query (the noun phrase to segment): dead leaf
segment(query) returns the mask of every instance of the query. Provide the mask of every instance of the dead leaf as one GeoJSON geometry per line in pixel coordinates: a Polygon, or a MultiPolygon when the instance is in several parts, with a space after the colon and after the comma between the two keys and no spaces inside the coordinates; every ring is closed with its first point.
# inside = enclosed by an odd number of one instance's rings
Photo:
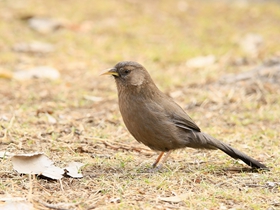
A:
{"type": "Polygon", "coordinates": [[[11,157],[15,154],[5,151],[0,151],[0,158],[4,158],[11,157]]]}
{"type": "Polygon", "coordinates": [[[42,175],[48,178],[55,179],[60,179],[64,176],[62,175],[67,175],[74,178],[81,178],[84,176],[79,172],[80,168],[85,164],[77,162],[70,162],[66,168],[62,168],[55,166],[51,160],[46,156],[42,153],[34,153],[32,154],[21,154],[12,156],[11,160],[12,160],[13,167],[18,173],[27,174],[35,174],[42,175]],[[67,172],[64,171],[66,170],[67,172]]]}
{"type": "Polygon", "coordinates": [[[36,112],[36,116],[38,116],[42,113],[46,113],[50,115],[54,113],[53,109],[49,108],[40,108],[42,109],[38,109],[36,112]]]}
{"type": "Polygon", "coordinates": [[[14,72],[13,77],[14,78],[18,80],[24,80],[36,78],[45,78],[54,80],[59,78],[60,76],[60,75],[59,71],[51,67],[45,66],[40,66],[27,70],[21,70],[14,72]]]}
{"type": "Polygon", "coordinates": [[[246,34],[240,41],[239,44],[244,51],[245,52],[252,55],[256,55],[258,52],[260,48],[263,43],[263,37],[261,35],[252,33],[248,33],[250,34],[246,34]]]}
{"type": "Polygon", "coordinates": [[[14,169],[20,173],[29,174],[41,174],[46,168],[51,166],[53,163],[49,158],[42,153],[36,153],[32,154],[21,154],[15,155],[11,158],[13,166],[14,169]]]}
{"type": "Polygon", "coordinates": [[[160,200],[167,202],[174,203],[178,203],[191,196],[190,195],[189,192],[187,195],[187,193],[185,194],[177,195],[169,197],[159,197],[160,200]]]}
{"type": "Polygon", "coordinates": [[[180,90],[176,91],[174,91],[168,94],[173,98],[177,98],[183,95],[183,92],[180,90]]]}
{"type": "Polygon", "coordinates": [[[18,43],[13,46],[13,50],[17,52],[26,53],[35,53],[42,54],[49,53],[54,51],[54,46],[50,44],[42,42],[34,41],[33,42],[27,43],[18,43]]]}
{"type": "Polygon", "coordinates": [[[196,57],[191,59],[186,62],[186,65],[191,68],[199,68],[208,67],[209,65],[213,65],[215,63],[216,59],[217,58],[213,55],[209,55],[207,56],[202,56],[196,57]]]}
{"type": "Polygon", "coordinates": [[[0,205],[0,209],[3,210],[32,210],[34,209],[32,204],[28,202],[25,198],[13,197],[9,198],[1,198],[0,201],[1,201],[0,205]]]}
{"type": "Polygon", "coordinates": [[[28,18],[28,23],[30,27],[31,28],[36,31],[44,34],[52,32],[59,29],[59,28],[63,27],[63,25],[62,21],[58,21],[58,20],[46,17],[33,17],[29,19],[28,18]]]}
{"type": "Polygon", "coordinates": [[[66,174],[71,177],[76,178],[81,178],[84,176],[79,172],[81,167],[85,165],[84,164],[79,162],[70,162],[66,168],[64,169],[67,170],[66,174]]]}
{"type": "Polygon", "coordinates": [[[61,179],[63,177],[64,171],[62,168],[57,167],[53,165],[50,166],[45,169],[47,170],[44,170],[41,174],[46,177],[53,179],[61,179]]]}
{"type": "Polygon", "coordinates": [[[52,124],[56,124],[57,122],[57,121],[54,117],[47,113],[46,114],[47,118],[49,123],[52,124]]]}
{"type": "Polygon", "coordinates": [[[266,181],[266,185],[269,187],[273,188],[277,186],[280,186],[280,182],[274,182],[268,181],[267,183],[266,181]]]}
{"type": "Polygon", "coordinates": [[[85,95],[84,98],[91,101],[95,102],[99,102],[103,100],[103,98],[101,97],[93,96],[85,95]]]}
{"type": "Polygon", "coordinates": [[[113,198],[108,201],[111,203],[120,203],[121,201],[121,200],[118,196],[117,198],[113,198]]]}
{"type": "Polygon", "coordinates": [[[53,179],[61,179],[63,174],[64,174],[64,170],[58,167],[54,166],[52,161],[46,156],[42,153],[35,153],[33,154],[23,154],[15,155],[11,158],[13,166],[13,167],[18,173],[29,174],[38,174],[53,179]]]}

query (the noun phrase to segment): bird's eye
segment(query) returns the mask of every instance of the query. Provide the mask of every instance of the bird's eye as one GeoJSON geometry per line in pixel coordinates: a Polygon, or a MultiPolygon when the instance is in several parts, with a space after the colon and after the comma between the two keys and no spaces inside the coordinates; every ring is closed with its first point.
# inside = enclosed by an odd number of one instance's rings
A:
{"type": "Polygon", "coordinates": [[[127,70],[127,69],[123,72],[126,74],[130,73],[130,70],[127,70]]]}
{"type": "Polygon", "coordinates": [[[131,71],[130,69],[124,68],[120,68],[119,71],[121,76],[124,77],[128,75],[131,71]]]}

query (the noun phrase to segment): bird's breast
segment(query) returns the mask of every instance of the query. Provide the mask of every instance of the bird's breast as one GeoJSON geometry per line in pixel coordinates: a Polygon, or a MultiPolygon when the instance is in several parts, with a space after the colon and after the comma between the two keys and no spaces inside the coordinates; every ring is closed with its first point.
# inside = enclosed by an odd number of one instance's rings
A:
{"type": "Polygon", "coordinates": [[[163,151],[168,151],[175,148],[178,141],[178,138],[176,132],[177,128],[174,124],[166,114],[164,108],[153,100],[145,99],[135,96],[131,96],[125,95],[126,96],[119,95],[119,106],[122,117],[125,124],[127,128],[137,141],[141,142],[147,146],[154,150],[163,151]]]}

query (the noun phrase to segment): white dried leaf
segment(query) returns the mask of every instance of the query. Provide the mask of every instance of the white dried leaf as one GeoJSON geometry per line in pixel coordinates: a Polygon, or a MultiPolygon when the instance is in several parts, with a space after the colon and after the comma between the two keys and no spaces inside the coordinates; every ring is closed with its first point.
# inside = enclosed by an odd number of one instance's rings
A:
{"type": "MultiPolygon", "coordinates": [[[[0,117],[0,120],[7,121],[5,122],[9,121],[9,118],[7,116],[3,115],[0,117]]],[[[0,77],[1,79],[1,75],[0,77]]]]}
{"type": "Polygon", "coordinates": [[[11,157],[15,154],[8,152],[4,151],[0,151],[0,158],[4,158],[11,157]]]}
{"type": "Polygon", "coordinates": [[[26,80],[36,78],[45,78],[54,80],[59,78],[60,76],[60,74],[58,70],[51,67],[45,66],[40,66],[27,70],[21,70],[14,72],[13,77],[14,78],[18,80],[26,80]]]}
{"type": "Polygon", "coordinates": [[[95,102],[99,102],[103,100],[103,98],[101,97],[93,96],[85,95],[84,98],[91,101],[95,102]]]}
{"type": "Polygon", "coordinates": [[[40,32],[41,33],[49,33],[54,31],[58,29],[63,26],[61,21],[58,21],[58,20],[46,17],[33,17],[28,20],[29,27],[36,31],[40,32]]]}
{"type": "Polygon", "coordinates": [[[10,197],[8,198],[1,198],[0,201],[3,201],[4,203],[1,202],[0,207],[1,210],[32,210],[34,209],[32,204],[25,200],[27,199],[23,198],[15,197],[10,197]]]}
{"type": "Polygon", "coordinates": [[[176,98],[179,97],[183,95],[183,92],[180,90],[172,92],[169,94],[172,98],[176,98]]]}
{"type": "Polygon", "coordinates": [[[53,165],[49,166],[51,167],[45,168],[47,169],[43,171],[42,174],[43,176],[53,179],[61,179],[63,177],[64,171],[62,168],[57,167],[53,165]]]}
{"type": "Polygon", "coordinates": [[[15,155],[11,158],[13,166],[14,169],[20,173],[27,174],[41,174],[46,168],[50,167],[53,163],[49,158],[42,153],[35,153],[31,154],[21,154],[15,155]]]}
{"type": "Polygon", "coordinates": [[[108,201],[111,203],[120,203],[121,201],[121,200],[118,196],[117,198],[113,198],[108,201]]]}
{"type": "Polygon", "coordinates": [[[182,201],[182,199],[180,197],[176,196],[172,196],[170,197],[159,197],[160,200],[167,202],[178,203],[182,201]]]}
{"type": "Polygon", "coordinates": [[[38,174],[53,179],[61,179],[64,173],[64,170],[58,167],[54,166],[52,161],[46,156],[42,153],[36,153],[32,154],[24,154],[16,155],[11,158],[13,166],[13,167],[17,172],[25,174],[38,174]]]}
{"type": "Polygon", "coordinates": [[[191,196],[189,195],[191,194],[180,194],[182,195],[177,195],[169,197],[159,197],[160,200],[167,202],[174,203],[178,203],[191,196]]]}
{"type": "Polygon", "coordinates": [[[79,171],[82,166],[84,165],[83,163],[75,162],[70,162],[66,168],[64,169],[68,171],[65,173],[71,177],[76,178],[82,178],[83,176],[79,171]]]}
{"type": "Polygon", "coordinates": [[[196,57],[191,59],[186,62],[187,67],[194,68],[200,68],[207,67],[214,64],[216,60],[216,57],[213,55],[209,55],[207,56],[202,56],[196,57]]]}
{"type": "Polygon", "coordinates": [[[47,118],[49,123],[52,124],[56,124],[57,122],[57,121],[54,117],[47,113],[46,114],[47,118]]]}
{"type": "Polygon", "coordinates": [[[246,53],[255,55],[254,54],[258,53],[259,50],[261,45],[263,44],[263,38],[262,36],[258,34],[250,33],[251,34],[247,34],[243,37],[242,38],[239,43],[242,48],[246,53]]]}
{"type": "Polygon", "coordinates": [[[18,43],[13,46],[13,50],[17,52],[30,53],[49,53],[54,51],[54,46],[48,43],[41,42],[35,41],[28,43],[18,43]]]}
{"type": "Polygon", "coordinates": [[[266,181],[266,185],[269,187],[273,187],[272,188],[277,186],[280,185],[280,183],[268,181],[267,183],[266,181]]]}

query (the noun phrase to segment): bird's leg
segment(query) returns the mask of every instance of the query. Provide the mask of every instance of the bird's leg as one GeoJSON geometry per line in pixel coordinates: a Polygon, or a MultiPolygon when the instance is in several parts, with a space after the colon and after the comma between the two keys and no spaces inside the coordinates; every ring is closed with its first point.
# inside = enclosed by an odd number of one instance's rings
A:
{"type": "Polygon", "coordinates": [[[170,155],[172,151],[173,150],[171,150],[167,152],[163,159],[161,163],[158,167],[160,168],[167,160],[167,159],[170,155]]]}
{"type": "Polygon", "coordinates": [[[152,167],[155,168],[159,162],[162,157],[164,153],[165,152],[161,152],[154,163],[153,163],[152,167]]]}
{"type": "MultiPolygon", "coordinates": [[[[173,150],[171,150],[167,152],[163,159],[161,163],[158,167],[159,168],[161,168],[164,163],[165,163],[167,159],[170,155],[172,151],[173,150]]],[[[165,152],[161,152],[157,159],[153,165],[153,168],[155,168],[159,162],[164,153],[165,152]]]]}

